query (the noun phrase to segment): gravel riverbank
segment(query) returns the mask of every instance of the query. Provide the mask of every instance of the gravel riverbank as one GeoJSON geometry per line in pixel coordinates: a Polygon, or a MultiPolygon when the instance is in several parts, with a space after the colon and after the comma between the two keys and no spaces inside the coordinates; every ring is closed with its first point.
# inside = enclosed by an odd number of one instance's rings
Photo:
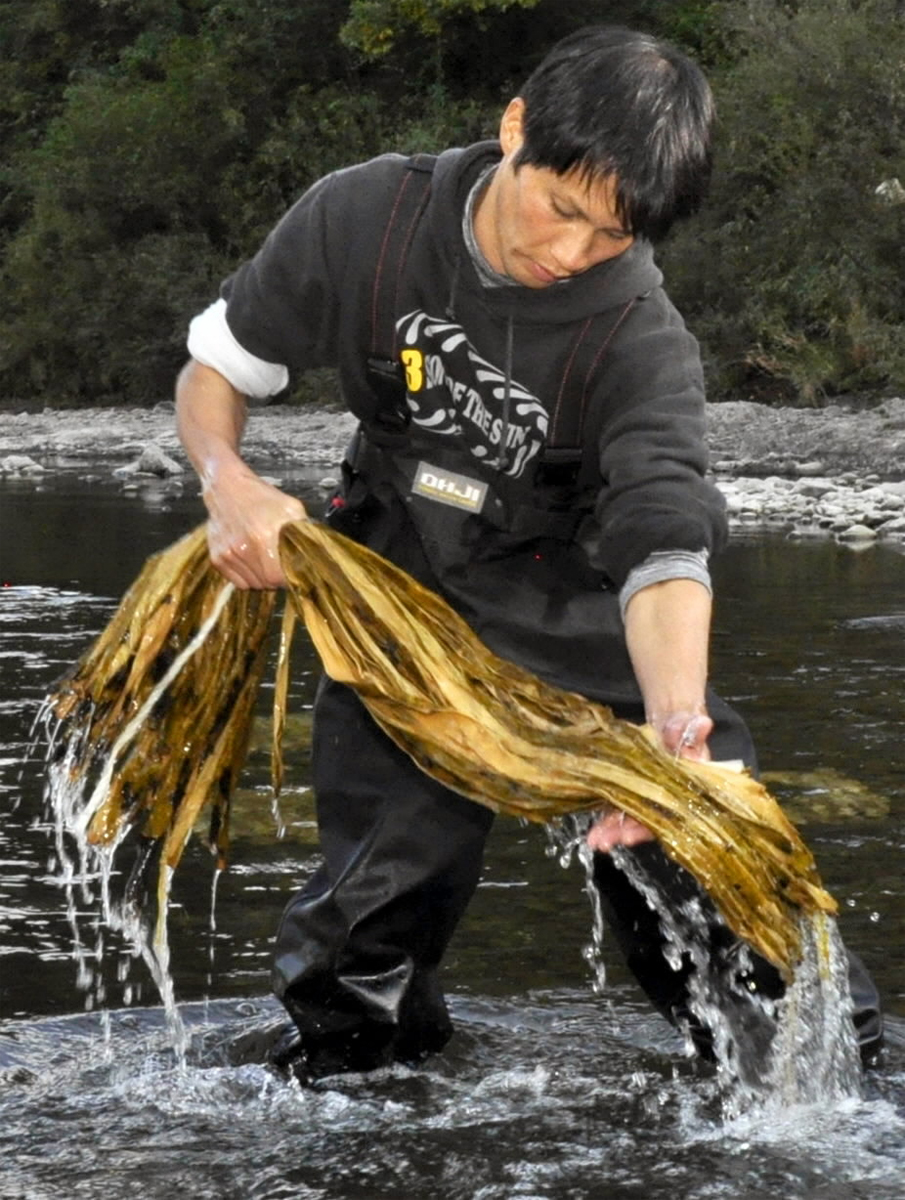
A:
{"type": "MultiPolygon", "coordinates": [[[[726,496],[731,522],[736,530],[780,529],[794,536],[830,536],[861,545],[882,539],[905,547],[905,398],[892,398],[869,410],[837,406],[814,409],[775,408],[743,400],[710,405],[708,419],[712,469],[716,482],[726,496]]],[[[150,409],[47,409],[39,413],[4,413],[0,435],[0,475],[38,482],[49,474],[64,472],[95,477],[113,474],[124,487],[133,488],[163,478],[193,486],[193,478],[176,436],[172,403],[167,402],[150,409]]],[[[328,488],[355,423],[347,413],[327,408],[274,406],[251,410],[243,448],[252,466],[270,476],[314,472],[328,488]]]]}

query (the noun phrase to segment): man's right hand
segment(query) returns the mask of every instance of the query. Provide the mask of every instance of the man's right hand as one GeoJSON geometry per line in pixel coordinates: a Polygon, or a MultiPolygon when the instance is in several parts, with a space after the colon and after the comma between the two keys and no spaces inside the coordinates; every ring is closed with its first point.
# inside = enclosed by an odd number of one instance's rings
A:
{"type": "Polygon", "coordinates": [[[204,486],[203,497],[209,513],[208,543],[212,564],[231,582],[241,589],[255,588],[267,589],[285,586],[286,581],[279,559],[279,531],[285,523],[307,518],[303,503],[262,479],[243,464],[236,472],[221,472],[217,480],[204,486]]]}
{"type": "Polygon", "coordinates": [[[191,359],[180,374],[176,390],[177,423],[181,441],[202,482],[202,494],[209,514],[208,541],[212,564],[239,589],[283,587],[286,582],[279,558],[279,531],[286,522],[307,518],[303,503],[262,479],[241,459],[239,448],[246,417],[246,400],[219,371],[191,359]]]}

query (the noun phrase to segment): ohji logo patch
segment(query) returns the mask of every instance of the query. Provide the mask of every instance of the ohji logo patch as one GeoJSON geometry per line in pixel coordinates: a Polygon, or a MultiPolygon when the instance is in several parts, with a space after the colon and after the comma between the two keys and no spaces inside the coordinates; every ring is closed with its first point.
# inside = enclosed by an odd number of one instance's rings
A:
{"type": "Polygon", "coordinates": [[[424,367],[424,355],[419,349],[403,349],[400,358],[405,369],[407,390],[411,393],[416,393],[422,390],[425,382],[424,367]]]}
{"type": "Polygon", "coordinates": [[[480,512],[483,507],[488,488],[486,483],[462,474],[444,470],[422,461],[418,465],[412,489],[413,493],[446,505],[476,513],[480,512]]]}

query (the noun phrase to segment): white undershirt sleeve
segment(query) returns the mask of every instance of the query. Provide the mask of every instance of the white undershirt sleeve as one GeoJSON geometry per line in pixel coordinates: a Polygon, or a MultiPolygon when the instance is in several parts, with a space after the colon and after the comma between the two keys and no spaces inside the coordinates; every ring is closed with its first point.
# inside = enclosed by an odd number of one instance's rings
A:
{"type": "Polygon", "coordinates": [[[253,355],[243,348],[233,335],[226,321],[226,301],[220,298],[195,317],[190,323],[187,343],[189,352],[197,361],[218,371],[242,394],[257,399],[263,399],[281,392],[288,384],[289,374],[286,365],[268,362],[253,355]]]}

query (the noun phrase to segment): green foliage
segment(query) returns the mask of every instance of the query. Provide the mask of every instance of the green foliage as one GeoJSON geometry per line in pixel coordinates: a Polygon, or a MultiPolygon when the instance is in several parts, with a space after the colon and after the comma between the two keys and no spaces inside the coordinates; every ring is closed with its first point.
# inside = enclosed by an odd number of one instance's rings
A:
{"type": "Polygon", "coordinates": [[[853,5],[842,0],[801,0],[796,6],[757,0],[726,7],[733,37],[745,44],[745,54],[715,81],[721,120],[719,157],[711,200],[704,214],[675,237],[666,257],[673,292],[706,347],[714,385],[719,392],[819,402],[824,396],[849,391],[880,391],[905,384],[905,279],[900,267],[905,232],[905,196],[892,181],[905,179],[905,27],[888,2],[853,5]]]}
{"type": "Polygon", "coordinates": [[[0,0],[0,283],[5,304],[0,336],[0,403],[24,399],[151,402],[169,394],[183,354],[186,323],[306,186],[328,171],[387,150],[434,150],[494,135],[502,106],[558,36],[601,19],[649,29],[689,48],[711,71],[722,117],[713,197],[705,212],[675,234],[663,251],[670,287],[703,344],[715,392],[812,400],[845,390],[879,390],[905,386],[905,275],[898,269],[905,230],[905,24],[899,0],[680,0],[366,0],[0,0]]]}
{"type": "Polygon", "coordinates": [[[9,239],[2,277],[9,315],[0,348],[0,368],[14,374],[23,392],[49,386],[62,394],[159,396],[179,359],[174,356],[174,305],[192,291],[200,262],[212,265],[211,245],[223,244],[221,177],[242,133],[242,117],[231,108],[214,60],[201,40],[176,37],[159,58],[160,80],[101,75],[68,88],[65,107],[51,122],[42,143],[22,163],[22,179],[31,195],[31,218],[9,239]],[[124,386],[134,371],[134,386],[124,386]]]}
{"type": "Polygon", "coordinates": [[[481,16],[490,11],[505,11],[513,7],[528,9],[534,8],[540,0],[351,0],[348,19],[343,26],[340,35],[346,45],[361,52],[367,58],[379,58],[389,53],[394,47],[402,31],[412,29],[422,38],[438,38],[451,19],[464,15],[481,16]]]}
{"type": "Polygon", "coordinates": [[[735,58],[738,48],[732,29],[724,19],[724,4],[719,0],[687,0],[683,3],[656,4],[657,13],[650,16],[655,20],[644,22],[643,28],[656,28],[658,34],[689,52],[707,70],[727,65],[735,58]]]}
{"type": "MultiPolygon", "coordinates": [[[[353,118],[342,115],[343,84],[332,82],[329,93],[318,94],[312,85],[336,78],[336,56],[319,48],[308,20],[333,21],[334,36],[344,6],[335,0],[316,0],[294,15],[266,0],[102,1],[86,4],[78,28],[63,29],[63,12],[72,6],[38,0],[19,42],[42,62],[60,43],[76,67],[63,87],[39,82],[40,71],[0,74],[0,108],[14,129],[31,101],[41,97],[35,129],[4,150],[0,181],[8,187],[0,218],[0,285],[7,303],[0,339],[0,381],[7,396],[148,402],[167,395],[183,358],[187,319],[215,295],[219,281],[254,244],[304,185],[338,162],[337,144],[345,140],[355,154],[366,141],[368,154],[377,152],[378,138],[350,139],[353,118]],[[282,172],[268,172],[280,129],[295,141],[284,145],[282,172]],[[283,89],[274,92],[270,75],[278,66],[283,89]],[[335,153],[326,165],[318,137],[335,153]]],[[[349,105],[363,125],[370,125],[367,97],[345,92],[349,105]]],[[[0,31],[9,32],[7,12],[0,10],[0,31]]]]}

